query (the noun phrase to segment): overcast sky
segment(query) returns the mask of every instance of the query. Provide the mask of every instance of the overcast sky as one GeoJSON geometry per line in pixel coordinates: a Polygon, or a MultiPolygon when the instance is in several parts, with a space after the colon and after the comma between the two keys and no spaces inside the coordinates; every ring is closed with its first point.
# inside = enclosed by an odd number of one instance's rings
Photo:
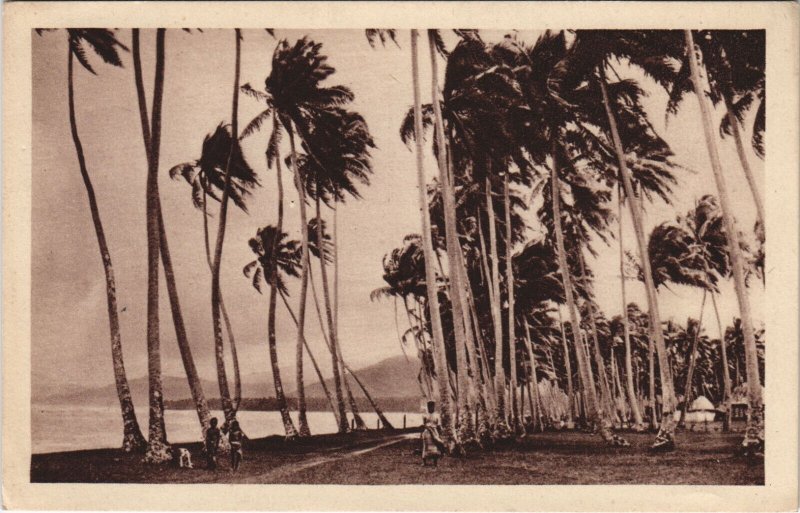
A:
{"type": "MultiPolygon", "coordinates": [[[[64,31],[33,35],[32,368],[34,390],[76,383],[113,384],[104,278],[96,240],[69,130],[67,100],[67,45],[64,31]]],[[[337,71],[327,82],[347,85],[356,93],[353,107],[365,116],[376,142],[372,186],[361,188],[363,199],[340,206],[340,338],[345,358],[355,369],[400,354],[390,301],[370,302],[369,291],[382,286],[382,255],[401,244],[405,234],[420,232],[414,156],[398,137],[399,125],[412,100],[409,35],[404,31],[398,38],[400,47],[370,48],[361,30],[278,30],[275,36],[293,41],[306,34],[323,44],[323,52],[337,71]]],[[[193,208],[187,183],[169,180],[167,172],[173,165],[199,158],[203,137],[223,121],[229,122],[234,66],[234,31],[206,30],[190,34],[171,29],[166,35],[166,65],[160,175],[160,188],[166,227],[189,338],[201,375],[215,379],[210,309],[210,279],[204,252],[201,214],[193,208]]],[[[75,77],[77,122],[98,200],[116,274],[123,346],[129,378],[146,374],[146,295],[145,160],[130,55],[125,53],[123,70],[92,60],[98,73],[95,77],[76,65],[75,77]]],[[[270,372],[267,348],[267,296],[258,294],[242,274],[242,267],[254,258],[246,242],[259,227],[276,222],[275,173],[267,170],[263,157],[268,131],[245,141],[244,153],[263,184],[249,201],[249,214],[230,209],[222,267],[222,288],[237,338],[246,394],[247,374],[270,372]]],[[[678,115],[665,120],[666,95],[648,80],[641,83],[650,94],[644,104],[655,127],[673,148],[678,162],[695,173],[680,173],[673,207],[658,203],[647,208],[646,230],[687,210],[704,194],[716,194],[694,96],[688,96],[678,115]]],[[[246,30],[242,46],[241,81],[262,90],[276,41],[263,31],[246,30]]],[[[599,304],[608,316],[620,313],[617,244],[597,246],[601,255],[589,264],[597,274],[596,291],[599,304]]],[[[720,142],[724,168],[740,228],[750,234],[755,218],[755,209],[730,139],[720,142]]],[[[662,318],[685,322],[688,315],[698,316],[701,293],[677,287],[660,293],[662,318]]],[[[176,375],[183,373],[162,277],[161,333],[164,374],[176,375]]],[[[278,307],[278,341],[281,366],[294,365],[295,330],[287,312],[278,307]]],[[[148,100],[151,104],[155,31],[143,30],[142,56],[148,100]]],[[[299,220],[293,187],[287,187],[286,229],[299,240],[299,220]]],[[[723,322],[729,322],[738,310],[731,284],[724,284],[721,304],[723,322]]],[[[312,349],[322,357],[324,344],[311,306],[307,332],[312,349]]],[[[240,127],[250,120],[263,106],[243,95],[240,100],[240,127]]],[[[430,102],[428,48],[421,50],[422,98],[430,102]]],[[[761,283],[755,281],[750,295],[756,321],[763,319],[761,283]]],[[[749,159],[763,194],[763,163],[748,147],[749,159]]],[[[631,283],[628,298],[646,307],[643,285],[631,283]]],[[[636,251],[628,212],[624,213],[625,248],[636,251]]],[[[120,30],[118,38],[130,47],[130,30],[120,30]]],[[[484,39],[499,40],[504,32],[485,31],[484,39]]],[[[617,64],[622,76],[643,77],[617,64]]],[[[433,159],[426,157],[426,170],[433,177],[433,159]]],[[[289,285],[296,307],[298,283],[289,285]]],[[[532,44],[537,33],[519,33],[532,44]]],[[[451,49],[455,38],[447,32],[446,41],[451,49]]],[[[283,377],[291,390],[294,375],[283,377]]],[[[291,183],[289,173],[284,169],[284,183],[291,183]]]]}

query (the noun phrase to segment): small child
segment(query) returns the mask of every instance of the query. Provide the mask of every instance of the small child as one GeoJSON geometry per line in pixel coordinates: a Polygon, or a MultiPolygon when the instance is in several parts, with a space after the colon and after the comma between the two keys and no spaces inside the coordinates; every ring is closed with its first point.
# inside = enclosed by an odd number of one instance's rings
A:
{"type": "Polygon", "coordinates": [[[217,418],[212,418],[210,421],[210,427],[206,430],[205,437],[205,445],[207,461],[207,468],[213,470],[217,468],[217,453],[221,438],[221,432],[217,426],[218,422],[217,418]]]}
{"type": "Polygon", "coordinates": [[[228,432],[228,438],[230,445],[231,467],[233,472],[237,471],[243,458],[242,443],[243,443],[244,435],[237,420],[232,420],[228,432]]]}

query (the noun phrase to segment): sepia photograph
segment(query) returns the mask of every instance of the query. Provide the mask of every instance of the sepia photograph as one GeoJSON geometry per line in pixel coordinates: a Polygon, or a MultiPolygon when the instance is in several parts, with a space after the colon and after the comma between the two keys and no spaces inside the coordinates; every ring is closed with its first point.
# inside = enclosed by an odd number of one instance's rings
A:
{"type": "MultiPolygon", "coordinates": [[[[780,270],[765,249],[797,240],[771,228],[766,211],[780,222],[781,205],[771,204],[766,170],[776,150],[767,134],[768,27],[704,23],[666,28],[558,27],[418,28],[301,28],[236,28],[200,26],[35,24],[29,40],[30,95],[29,198],[29,354],[24,373],[30,385],[26,442],[28,483],[73,484],[404,485],[618,485],[732,486],[757,493],[768,484],[768,419],[785,406],[767,389],[780,380],[767,363],[798,335],[771,329],[770,285],[780,270]]],[[[797,161],[783,163],[785,173],[796,174],[797,161]]]]}

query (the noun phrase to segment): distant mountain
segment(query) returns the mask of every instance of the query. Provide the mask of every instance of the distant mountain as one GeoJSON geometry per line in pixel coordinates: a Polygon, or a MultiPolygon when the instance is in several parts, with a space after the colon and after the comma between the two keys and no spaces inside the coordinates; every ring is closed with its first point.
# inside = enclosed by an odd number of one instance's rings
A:
{"type": "MultiPolygon", "coordinates": [[[[410,398],[419,397],[419,388],[416,379],[419,368],[415,360],[406,361],[403,356],[386,359],[376,364],[355,371],[374,398],[410,398]]],[[[88,388],[73,386],[48,393],[38,392],[33,394],[33,402],[48,404],[73,404],[100,405],[117,404],[117,395],[115,385],[111,384],[100,387],[88,388]]],[[[243,397],[250,399],[274,397],[274,386],[270,372],[242,375],[243,397]]],[[[162,376],[165,401],[180,401],[192,398],[187,380],[184,376],[162,376]]],[[[146,376],[129,379],[132,396],[137,404],[146,404],[148,395],[148,380],[146,376]]],[[[296,393],[294,386],[294,366],[280,369],[287,392],[287,397],[294,397],[296,393]]],[[[305,388],[307,398],[325,398],[323,390],[317,379],[309,379],[305,388]]],[[[219,397],[217,380],[202,379],[201,384],[208,400],[212,400],[219,397]]],[[[356,382],[349,377],[352,391],[356,397],[361,397],[362,393],[356,382]]],[[[325,382],[333,393],[333,380],[329,378],[325,382]]],[[[228,375],[232,387],[232,376],[228,375]]]]}
{"type": "MultiPolygon", "coordinates": [[[[407,361],[403,355],[386,359],[378,363],[354,371],[358,377],[363,383],[373,398],[420,397],[420,390],[417,378],[419,370],[419,364],[417,360],[411,358],[407,361]]],[[[321,385],[316,382],[305,386],[306,397],[324,397],[324,392],[321,385]]],[[[361,390],[355,381],[348,374],[348,378],[354,395],[361,396],[361,390]]],[[[329,378],[325,382],[329,389],[333,394],[333,379],[329,378]]],[[[297,391],[293,389],[288,395],[294,396],[297,391]]]]}

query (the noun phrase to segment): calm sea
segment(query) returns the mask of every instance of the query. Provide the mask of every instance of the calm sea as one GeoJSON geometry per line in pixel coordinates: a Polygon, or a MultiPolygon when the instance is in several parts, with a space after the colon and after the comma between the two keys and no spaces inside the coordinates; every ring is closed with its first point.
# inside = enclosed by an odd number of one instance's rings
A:
{"type": "MultiPolygon", "coordinates": [[[[122,434],[122,423],[119,407],[33,405],[31,413],[32,453],[41,453],[102,448],[116,448],[121,446],[122,434]]],[[[166,410],[165,417],[168,439],[173,443],[198,441],[201,436],[198,418],[194,410],[166,410]]],[[[252,438],[283,434],[283,427],[279,412],[242,411],[237,415],[244,431],[252,438]]],[[[313,434],[335,433],[337,428],[332,412],[308,412],[308,420],[313,434]]],[[[421,425],[421,413],[385,412],[386,417],[396,427],[402,427],[404,415],[408,427],[421,425]]],[[[145,405],[136,405],[136,413],[145,437],[147,433],[148,410],[145,405]]],[[[361,414],[368,427],[376,428],[377,414],[365,412],[361,414]]],[[[213,415],[222,420],[222,411],[213,411],[213,415]]],[[[297,422],[297,412],[292,412],[293,419],[297,422]]]]}

